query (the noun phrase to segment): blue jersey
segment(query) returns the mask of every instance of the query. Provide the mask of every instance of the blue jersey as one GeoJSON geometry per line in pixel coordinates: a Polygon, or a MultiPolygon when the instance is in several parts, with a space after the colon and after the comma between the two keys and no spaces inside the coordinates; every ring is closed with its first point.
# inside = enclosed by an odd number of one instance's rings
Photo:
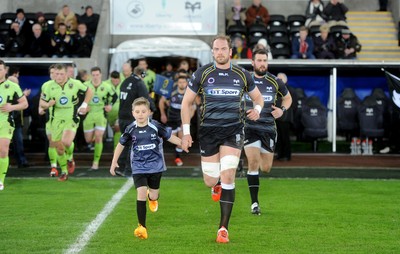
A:
{"type": "Polygon", "coordinates": [[[131,155],[130,153],[132,174],[155,173],[166,171],[163,149],[163,138],[168,140],[171,136],[171,129],[154,120],[149,120],[147,126],[141,127],[137,126],[137,122],[135,121],[127,127],[124,133],[122,134],[119,142],[124,146],[132,142],[131,147],[131,155]]]}
{"type": "Polygon", "coordinates": [[[233,126],[242,128],[245,120],[245,115],[242,97],[245,93],[250,92],[256,87],[250,73],[239,66],[233,65],[228,69],[219,69],[212,62],[198,69],[192,76],[192,78],[189,82],[188,88],[201,96],[201,101],[202,105],[201,110],[200,126],[205,127],[228,127],[233,126]]]}
{"type": "MultiPolygon", "coordinates": [[[[264,106],[261,111],[260,118],[256,121],[246,119],[246,123],[245,128],[255,129],[261,131],[275,131],[275,120],[271,113],[272,111],[272,105],[276,105],[277,97],[282,97],[287,96],[288,90],[283,81],[270,73],[267,72],[262,78],[258,78],[254,77],[254,81],[263,97],[264,101],[264,106]]],[[[247,95],[245,96],[246,102],[246,109],[253,108],[253,104],[249,96],[247,95]]]]}

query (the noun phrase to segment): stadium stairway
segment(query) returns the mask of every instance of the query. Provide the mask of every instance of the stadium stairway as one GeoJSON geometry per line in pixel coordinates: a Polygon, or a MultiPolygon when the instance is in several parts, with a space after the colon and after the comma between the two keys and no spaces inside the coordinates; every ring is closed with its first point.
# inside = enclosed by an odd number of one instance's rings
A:
{"type": "Polygon", "coordinates": [[[398,44],[397,31],[395,23],[392,17],[392,12],[378,12],[356,11],[351,11],[347,13],[347,22],[352,33],[356,35],[362,45],[362,49],[360,53],[358,53],[358,59],[364,61],[400,61],[400,48],[398,44]]]}

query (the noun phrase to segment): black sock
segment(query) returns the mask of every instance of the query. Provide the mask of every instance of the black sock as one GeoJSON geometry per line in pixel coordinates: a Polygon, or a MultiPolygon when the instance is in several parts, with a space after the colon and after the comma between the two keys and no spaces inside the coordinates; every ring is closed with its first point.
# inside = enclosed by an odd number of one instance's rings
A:
{"type": "Polygon", "coordinates": [[[259,175],[251,175],[247,174],[247,179],[250,193],[251,199],[251,203],[257,202],[258,204],[258,200],[259,182],[259,175]]]}
{"type": "Polygon", "coordinates": [[[235,189],[230,190],[222,189],[222,191],[220,201],[221,216],[220,223],[220,229],[223,225],[227,230],[228,228],[229,221],[231,214],[235,198],[235,189]]]}
{"type": "Polygon", "coordinates": [[[139,223],[144,227],[146,227],[146,201],[141,201],[137,200],[137,215],[139,223]]]}

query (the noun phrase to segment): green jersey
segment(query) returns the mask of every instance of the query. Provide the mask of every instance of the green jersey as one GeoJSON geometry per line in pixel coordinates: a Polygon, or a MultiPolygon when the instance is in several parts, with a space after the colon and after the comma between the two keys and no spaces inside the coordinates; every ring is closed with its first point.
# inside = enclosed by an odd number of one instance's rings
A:
{"type": "Polygon", "coordinates": [[[108,105],[112,103],[113,97],[115,93],[115,92],[110,85],[105,82],[101,82],[101,84],[97,87],[95,87],[91,81],[88,81],[84,83],[87,87],[91,88],[94,93],[92,98],[88,105],[89,105],[90,109],[89,113],[91,114],[98,113],[102,112],[105,113],[104,108],[105,105],[108,105]]]}
{"type": "MultiPolygon", "coordinates": [[[[48,122],[49,120],[52,116],[53,111],[53,107],[50,107],[46,112],[46,121],[48,122]]],[[[47,88],[47,87],[52,80],[50,80],[46,82],[42,85],[41,90],[41,91],[42,96],[45,92],[47,88]]]]}
{"type": "MultiPolygon", "coordinates": [[[[0,106],[2,106],[7,103],[11,103],[11,104],[20,98],[24,95],[19,85],[9,80],[5,80],[4,82],[0,83],[0,106]]],[[[8,112],[1,112],[0,110],[0,122],[7,121],[9,122],[12,127],[14,124],[12,116],[13,115],[8,112]]]]}
{"type": "Polygon", "coordinates": [[[88,87],[83,84],[78,80],[73,79],[69,78],[66,83],[62,86],[52,80],[48,81],[42,94],[42,99],[47,102],[51,100],[55,100],[55,104],[53,107],[53,114],[50,118],[68,120],[77,118],[77,111],[79,103],[79,98],[84,97],[84,93],[87,91],[88,87]]]}

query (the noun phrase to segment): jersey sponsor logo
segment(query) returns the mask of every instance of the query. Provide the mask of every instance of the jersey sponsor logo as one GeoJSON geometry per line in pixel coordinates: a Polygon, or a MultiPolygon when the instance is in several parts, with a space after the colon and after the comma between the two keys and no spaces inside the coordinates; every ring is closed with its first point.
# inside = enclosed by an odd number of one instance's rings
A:
{"type": "Polygon", "coordinates": [[[316,108],[311,108],[310,111],[310,116],[318,116],[318,109],[316,108]]]}
{"type": "Polygon", "coordinates": [[[68,103],[68,98],[64,96],[59,99],[59,103],[62,105],[64,105],[68,103]]]}
{"type": "Polygon", "coordinates": [[[3,99],[1,95],[0,98],[0,105],[3,101],[3,99]]]}
{"type": "Polygon", "coordinates": [[[92,102],[97,104],[97,102],[98,104],[100,100],[98,96],[94,96],[92,99],[92,102]]]}
{"type": "Polygon", "coordinates": [[[209,89],[206,94],[213,95],[230,96],[238,96],[240,93],[240,91],[236,89],[222,89],[217,88],[213,89],[209,89]]]}
{"type": "Polygon", "coordinates": [[[138,145],[137,148],[139,151],[150,150],[155,149],[156,147],[156,145],[154,144],[147,144],[145,145],[138,145]]]}
{"type": "Polygon", "coordinates": [[[366,108],[366,116],[374,116],[374,109],[372,108],[366,108]]]}
{"type": "Polygon", "coordinates": [[[122,100],[126,100],[127,98],[128,93],[126,92],[122,92],[121,90],[120,95],[120,99],[122,100]]]}
{"type": "Polygon", "coordinates": [[[218,73],[219,76],[229,76],[229,74],[227,73],[218,73]]]}
{"type": "Polygon", "coordinates": [[[265,101],[269,102],[273,100],[273,96],[269,95],[263,95],[264,101],[265,101]]]}
{"type": "Polygon", "coordinates": [[[181,104],[175,103],[171,103],[170,107],[176,109],[181,109],[181,104]]]}
{"type": "Polygon", "coordinates": [[[208,80],[209,85],[210,84],[213,84],[215,81],[216,80],[212,77],[211,76],[208,80]]]}

